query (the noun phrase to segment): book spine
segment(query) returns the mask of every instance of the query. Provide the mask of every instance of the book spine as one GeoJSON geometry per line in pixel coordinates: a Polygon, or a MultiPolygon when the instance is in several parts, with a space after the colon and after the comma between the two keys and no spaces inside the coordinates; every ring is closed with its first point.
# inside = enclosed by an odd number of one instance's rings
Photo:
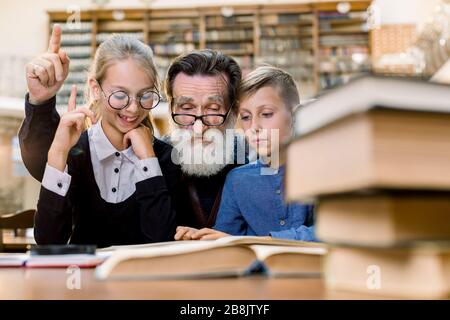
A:
{"type": "Polygon", "coordinates": [[[253,274],[267,274],[269,271],[267,267],[263,261],[259,260],[255,260],[249,267],[245,273],[245,276],[253,274]]]}

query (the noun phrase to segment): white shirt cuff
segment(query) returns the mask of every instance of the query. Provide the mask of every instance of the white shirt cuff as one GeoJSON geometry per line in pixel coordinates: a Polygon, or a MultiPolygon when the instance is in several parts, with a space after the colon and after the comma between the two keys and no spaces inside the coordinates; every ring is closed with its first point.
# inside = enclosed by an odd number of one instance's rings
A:
{"type": "Polygon", "coordinates": [[[64,197],[67,193],[70,186],[71,180],[71,176],[67,172],[67,164],[63,173],[62,172],[46,164],[44,175],[42,181],[42,186],[46,188],[46,189],[64,197]]]}
{"type": "Polygon", "coordinates": [[[135,170],[136,179],[136,183],[156,176],[162,176],[162,172],[157,158],[156,157],[152,157],[146,159],[140,160],[137,162],[135,170]]]}

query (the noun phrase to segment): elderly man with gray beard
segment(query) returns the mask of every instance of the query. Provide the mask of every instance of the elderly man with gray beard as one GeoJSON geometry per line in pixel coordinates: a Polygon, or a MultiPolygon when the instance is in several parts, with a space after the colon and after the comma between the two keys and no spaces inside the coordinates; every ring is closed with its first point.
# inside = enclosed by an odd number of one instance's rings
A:
{"type": "Polygon", "coordinates": [[[227,173],[232,169],[247,162],[247,152],[243,138],[233,135],[238,113],[237,98],[238,89],[241,79],[241,69],[233,59],[219,52],[211,50],[201,50],[189,53],[175,59],[169,68],[166,80],[166,95],[169,102],[174,128],[167,140],[174,146],[172,159],[175,163],[180,164],[183,173],[182,185],[186,192],[183,203],[186,211],[179,214],[179,225],[198,227],[210,227],[214,225],[217,212],[219,208],[222,190],[227,173]]]}

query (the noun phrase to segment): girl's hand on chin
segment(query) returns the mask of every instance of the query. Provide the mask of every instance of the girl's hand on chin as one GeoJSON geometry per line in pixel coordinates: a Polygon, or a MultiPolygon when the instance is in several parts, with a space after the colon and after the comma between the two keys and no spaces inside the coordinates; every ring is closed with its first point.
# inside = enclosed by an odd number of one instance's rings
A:
{"type": "Polygon", "coordinates": [[[131,145],[132,148],[137,157],[141,160],[153,157],[156,157],[153,148],[153,136],[151,130],[147,127],[143,125],[140,126],[127,132],[123,138],[123,145],[124,149],[128,148],[131,145]]]}

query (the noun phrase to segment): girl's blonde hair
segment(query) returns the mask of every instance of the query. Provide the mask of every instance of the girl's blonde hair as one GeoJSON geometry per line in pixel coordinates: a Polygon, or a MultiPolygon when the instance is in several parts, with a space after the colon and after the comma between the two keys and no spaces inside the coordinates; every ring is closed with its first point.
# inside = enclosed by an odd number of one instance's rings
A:
{"type": "MultiPolygon", "coordinates": [[[[98,120],[100,113],[99,103],[91,91],[89,84],[89,79],[95,79],[100,85],[104,79],[107,69],[116,62],[126,60],[130,58],[139,65],[153,83],[156,90],[160,93],[160,83],[157,71],[153,59],[153,53],[151,48],[132,36],[116,34],[110,37],[99,46],[95,54],[94,60],[88,72],[87,83],[85,94],[87,105],[94,113],[98,120]]],[[[143,120],[142,124],[150,128],[153,131],[150,115],[143,120]]]]}

